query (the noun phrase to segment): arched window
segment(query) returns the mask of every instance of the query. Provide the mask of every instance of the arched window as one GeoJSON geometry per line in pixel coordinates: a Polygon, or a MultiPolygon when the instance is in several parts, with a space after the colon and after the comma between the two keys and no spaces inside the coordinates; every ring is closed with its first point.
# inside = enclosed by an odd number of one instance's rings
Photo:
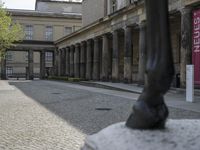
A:
{"type": "Polygon", "coordinates": [[[117,0],[111,0],[111,13],[115,12],[117,9],[117,0]]]}

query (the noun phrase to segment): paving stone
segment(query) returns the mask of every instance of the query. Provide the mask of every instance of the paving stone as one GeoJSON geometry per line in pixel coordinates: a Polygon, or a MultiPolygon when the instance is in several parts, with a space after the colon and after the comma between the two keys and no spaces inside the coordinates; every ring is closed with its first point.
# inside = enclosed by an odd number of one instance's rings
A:
{"type": "MultiPolygon", "coordinates": [[[[138,96],[132,93],[130,93],[94,88],[60,82],[46,81],[40,81],[0,81],[0,85],[4,85],[0,89],[0,149],[4,150],[42,150],[46,149],[51,150],[78,150],[84,144],[84,140],[87,135],[93,134],[114,123],[125,121],[128,117],[131,111],[132,106],[138,96]]],[[[200,114],[195,112],[172,108],[170,108],[170,118],[179,119],[185,118],[194,119],[200,119],[200,114]]]]}

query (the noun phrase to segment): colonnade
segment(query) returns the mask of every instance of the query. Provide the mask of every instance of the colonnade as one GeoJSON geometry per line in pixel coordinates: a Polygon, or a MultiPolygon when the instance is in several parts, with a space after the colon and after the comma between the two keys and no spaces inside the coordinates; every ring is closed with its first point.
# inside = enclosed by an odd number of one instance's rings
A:
{"type": "MultiPolygon", "coordinates": [[[[34,50],[31,49],[27,51],[28,53],[28,62],[27,79],[29,80],[33,80],[34,78],[34,50]]],[[[45,78],[46,69],[45,66],[46,68],[45,63],[46,62],[45,53],[46,51],[44,50],[39,51],[40,53],[40,78],[43,79],[45,78]]],[[[6,72],[6,58],[3,57],[1,61],[1,79],[7,79],[6,72]]]]}
{"type": "MultiPolygon", "coordinates": [[[[133,58],[135,55],[133,52],[134,45],[133,36],[132,30],[139,29],[138,50],[139,55],[138,58],[137,82],[144,83],[145,64],[147,59],[146,42],[145,21],[143,21],[137,26],[126,26],[108,33],[89,39],[85,40],[81,42],[70,45],[66,45],[64,48],[58,49],[59,53],[65,54],[64,58],[58,57],[63,61],[57,61],[58,70],[57,75],[63,75],[85,79],[90,80],[112,81],[115,82],[121,80],[121,72],[123,72],[123,80],[126,83],[131,83],[133,80],[133,72],[134,68],[133,63],[133,58]],[[119,30],[123,31],[124,42],[120,42],[119,30]],[[123,50],[123,61],[121,59],[121,54],[123,50]],[[122,62],[123,62],[123,71],[120,67],[122,62]]],[[[186,8],[182,9],[179,14],[181,19],[180,26],[180,66],[176,73],[180,73],[180,78],[181,86],[184,87],[186,82],[186,65],[192,63],[192,46],[191,41],[192,37],[191,33],[192,25],[192,8],[186,8]]]]}
{"type": "MultiPolygon", "coordinates": [[[[88,80],[103,81],[107,81],[111,80],[115,82],[119,81],[119,73],[120,51],[123,51],[124,55],[124,60],[123,81],[127,83],[131,83],[132,81],[133,55],[133,39],[132,30],[134,30],[135,26],[127,26],[127,27],[108,33],[102,35],[94,38],[90,39],[71,45],[65,47],[57,50],[57,59],[56,63],[58,68],[57,73],[58,76],[66,76],[85,79],[88,80]],[[124,37],[124,42],[120,43],[119,38],[119,32],[123,31],[124,37]],[[118,45],[123,44],[123,49],[120,49],[118,45]]],[[[146,55],[145,36],[145,24],[143,21],[139,27],[139,30],[141,38],[139,38],[140,42],[139,41],[140,58],[142,59],[146,55]]],[[[141,74],[140,78],[141,82],[145,81],[143,75],[145,67],[145,63],[141,60],[139,64],[140,67],[139,74],[141,74]]]]}

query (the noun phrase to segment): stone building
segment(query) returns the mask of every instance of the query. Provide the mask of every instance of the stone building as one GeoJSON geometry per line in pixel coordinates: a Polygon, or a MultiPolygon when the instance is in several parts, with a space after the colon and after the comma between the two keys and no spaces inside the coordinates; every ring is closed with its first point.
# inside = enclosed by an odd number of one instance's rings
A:
{"type": "MultiPolygon", "coordinates": [[[[89,80],[95,80],[119,82],[132,83],[130,82],[139,83],[144,83],[144,77],[146,54],[148,49],[145,45],[146,36],[145,27],[145,21],[146,17],[145,15],[144,0],[83,0],[82,4],[83,8],[82,10],[83,16],[83,27],[77,31],[55,41],[55,44],[57,48],[56,53],[55,65],[57,69],[56,71],[57,75],[62,75],[86,79],[89,80]]],[[[169,8],[170,26],[171,38],[174,60],[175,70],[176,74],[174,77],[174,86],[179,86],[179,79],[181,87],[185,87],[186,81],[186,65],[192,63],[192,55],[194,55],[192,44],[194,42],[192,34],[193,25],[197,31],[200,27],[200,0],[169,0],[169,8]],[[197,16],[194,24],[193,15],[197,16]]],[[[199,82],[197,81],[200,77],[196,73],[200,71],[198,68],[195,70],[195,82],[198,87],[199,82]]],[[[196,44],[200,44],[200,34],[196,33],[196,44]]],[[[196,52],[200,52],[200,45],[196,45],[196,52]]],[[[196,59],[196,67],[200,62],[200,58],[196,59]]]]}
{"type": "Polygon", "coordinates": [[[53,74],[53,63],[55,47],[54,42],[62,37],[67,35],[81,28],[82,24],[81,3],[79,2],[72,2],[49,0],[36,0],[35,10],[24,10],[10,9],[6,10],[11,14],[13,20],[21,24],[24,30],[25,36],[23,41],[15,44],[15,46],[7,50],[6,59],[3,64],[1,69],[1,73],[3,78],[16,77],[25,77],[29,79],[33,79],[35,77],[39,77],[43,78],[47,74],[53,74]]]}

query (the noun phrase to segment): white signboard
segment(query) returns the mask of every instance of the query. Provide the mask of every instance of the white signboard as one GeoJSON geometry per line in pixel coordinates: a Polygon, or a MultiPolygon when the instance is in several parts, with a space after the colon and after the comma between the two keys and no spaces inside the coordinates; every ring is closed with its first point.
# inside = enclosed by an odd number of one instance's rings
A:
{"type": "Polygon", "coordinates": [[[186,101],[189,102],[194,102],[194,65],[187,65],[186,68],[186,101]]]}

